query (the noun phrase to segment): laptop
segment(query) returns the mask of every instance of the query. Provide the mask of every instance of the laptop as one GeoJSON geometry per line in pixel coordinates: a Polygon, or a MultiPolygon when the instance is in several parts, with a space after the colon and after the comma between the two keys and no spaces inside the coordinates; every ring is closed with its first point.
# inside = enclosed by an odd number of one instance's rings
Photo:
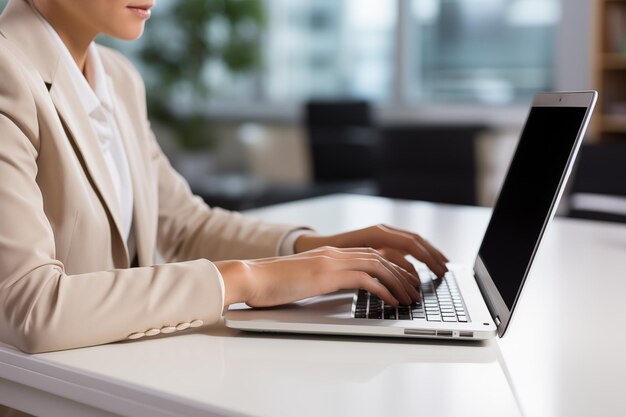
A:
{"type": "Polygon", "coordinates": [[[421,280],[421,300],[409,306],[387,306],[378,298],[362,290],[343,291],[307,299],[284,306],[268,308],[250,308],[243,304],[232,305],[225,316],[226,327],[249,331],[306,333],[470,340],[485,339],[505,334],[545,231],[554,215],[591,116],[597,97],[597,91],[541,93],[535,97],[473,266],[448,264],[449,271],[444,277],[438,278],[422,264],[416,263],[421,280]]]}

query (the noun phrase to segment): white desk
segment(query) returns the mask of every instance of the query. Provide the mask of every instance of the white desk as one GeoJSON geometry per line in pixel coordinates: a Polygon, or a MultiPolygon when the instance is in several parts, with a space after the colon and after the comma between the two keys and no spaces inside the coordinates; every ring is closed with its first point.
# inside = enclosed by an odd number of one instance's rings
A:
{"type": "MultiPolygon", "coordinates": [[[[549,230],[507,336],[503,340],[463,344],[428,341],[343,337],[244,334],[219,326],[183,335],[28,356],[8,347],[0,347],[0,403],[45,416],[104,416],[108,415],[157,416],[257,415],[264,416],[379,416],[383,415],[466,416],[615,416],[624,414],[622,396],[626,373],[624,319],[626,311],[626,226],[557,219],[549,230]]],[[[272,207],[250,212],[267,220],[306,222],[325,234],[382,223],[413,229],[430,239],[455,261],[472,262],[488,220],[489,209],[457,207],[356,196],[333,196],[272,207]]]]}

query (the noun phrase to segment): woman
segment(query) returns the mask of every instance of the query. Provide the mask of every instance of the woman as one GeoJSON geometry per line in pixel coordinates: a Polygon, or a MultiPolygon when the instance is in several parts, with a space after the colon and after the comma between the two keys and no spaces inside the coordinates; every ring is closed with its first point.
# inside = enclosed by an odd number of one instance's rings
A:
{"type": "Polygon", "coordinates": [[[191,194],[187,183],[172,169],[153,136],[147,119],[143,81],[133,67],[118,53],[92,43],[98,32],[129,41],[140,37],[154,0],[11,0],[0,18],[0,265],[0,341],[31,353],[88,346],[173,332],[217,322],[226,306],[239,301],[256,307],[277,305],[341,289],[364,288],[392,305],[407,304],[418,298],[419,278],[404,257],[409,254],[423,261],[438,275],[446,271],[444,256],[418,235],[382,226],[331,236],[320,236],[305,228],[264,223],[206,205],[191,194]],[[156,250],[170,263],[154,266],[156,250]]]}

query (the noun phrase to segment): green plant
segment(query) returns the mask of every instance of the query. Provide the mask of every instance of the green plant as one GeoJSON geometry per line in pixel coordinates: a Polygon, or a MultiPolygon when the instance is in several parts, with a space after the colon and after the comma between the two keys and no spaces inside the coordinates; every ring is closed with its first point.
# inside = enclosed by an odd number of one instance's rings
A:
{"type": "Polygon", "coordinates": [[[158,5],[170,8],[163,13],[157,13],[149,20],[137,55],[146,73],[148,104],[151,118],[170,128],[175,132],[184,148],[191,149],[205,148],[211,144],[212,132],[211,126],[203,111],[213,87],[208,72],[209,65],[221,65],[231,73],[239,74],[255,70],[261,65],[261,32],[266,23],[262,0],[186,0],[158,5]]]}

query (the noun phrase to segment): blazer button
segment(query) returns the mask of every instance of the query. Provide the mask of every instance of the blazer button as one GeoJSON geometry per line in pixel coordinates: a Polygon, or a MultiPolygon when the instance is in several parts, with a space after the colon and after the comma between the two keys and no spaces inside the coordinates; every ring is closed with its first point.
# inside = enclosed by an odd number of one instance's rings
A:
{"type": "Polygon", "coordinates": [[[189,322],[183,322],[185,323],[181,323],[176,326],[176,330],[177,330],[181,331],[186,329],[190,327],[191,326],[189,322]]]}
{"type": "Polygon", "coordinates": [[[201,320],[195,320],[190,323],[190,327],[195,328],[195,327],[199,327],[203,325],[203,321],[201,320]]]}
{"type": "Polygon", "coordinates": [[[138,339],[146,335],[145,334],[144,332],[137,332],[128,336],[128,339],[134,340],[132,339],[138,339]]]}
{"type": "Polygon", "coordinates": [[[145,335],[148,336],[153,336],[158,334],[162,332],[161,331],[160,329],[152,328],[145,332],[145,335]]]}
{"type": "Polygon", "coordinates": [[[172,326],[167,326],[160,329],[161,333],[168,334],[168,333],[172,333],[176,331],[176,327],[172,326]]]}

